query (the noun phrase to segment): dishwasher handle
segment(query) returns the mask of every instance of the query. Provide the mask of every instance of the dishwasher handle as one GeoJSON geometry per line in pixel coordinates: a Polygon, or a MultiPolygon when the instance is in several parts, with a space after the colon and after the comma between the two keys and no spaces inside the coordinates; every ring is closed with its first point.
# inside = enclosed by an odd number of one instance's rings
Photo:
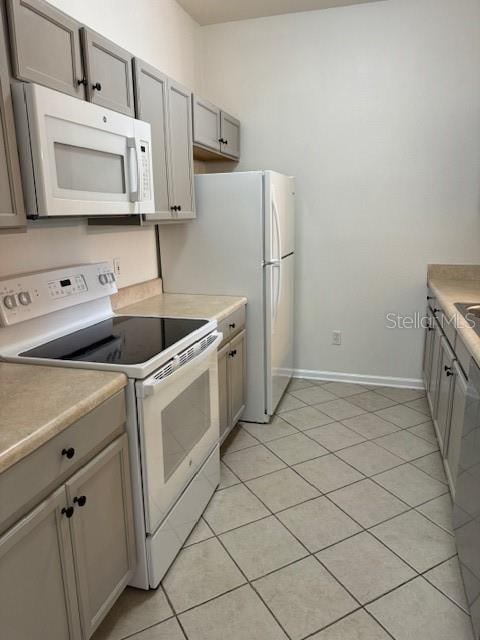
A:
{"type": "Polygon", "coordinates": [[[216,351],[223,338],[223,333],[215,331],[177,355],[168,362],[140,385],[140,395],[144,398],[155,394],[163,389],[166,383],[170,383],[183,373],[183,367],[189,364],[193,364],[198,365],[210,357],[211,353],[216,351]]]}

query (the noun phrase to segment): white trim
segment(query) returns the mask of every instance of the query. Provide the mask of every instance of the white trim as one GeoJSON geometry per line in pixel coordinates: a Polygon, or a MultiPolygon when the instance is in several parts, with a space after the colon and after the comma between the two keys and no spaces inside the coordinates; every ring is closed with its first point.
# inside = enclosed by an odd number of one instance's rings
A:
{"type": "Polygon", "coordinates": [[[377,386],[385,386],[403,388],[419,389],[424,390],[424,385],[423,380],[412,378],[406,378],[383,376],[375,376],[363,374],[354,374],[326,371],[319,371],[300,369],[293,369],[293,377],[298,378],[327,381],[336,381],[357,384],[363,384],[377,386]]]}

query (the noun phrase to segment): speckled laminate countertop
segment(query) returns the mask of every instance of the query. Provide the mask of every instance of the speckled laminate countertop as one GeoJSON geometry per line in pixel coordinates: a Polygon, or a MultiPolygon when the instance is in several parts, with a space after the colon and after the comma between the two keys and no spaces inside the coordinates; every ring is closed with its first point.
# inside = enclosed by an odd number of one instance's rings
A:
{"type": "Polygon", "coordinates": [[[480,303],[480,265],[429,265],[427,281],[438,303],[449,320],[456,316],[455,324],[457,332],[466,347],[480,367],[480,337],[468,324],[455,307],[455,303],[480,303]]]}
{"type": "Polygon", "coordinates": [[[119,391],[128,383],[125,374],[90,370],[9,363],[0,363],[0,474],[4,471],[37,449],[43,444],[119,391]]]}
{"type": "Polygon", "coordinates": [[[155,316],[182,317],[215,319],[219,322],[236,310],[247,303],[247,299],[243,297],[229,296],[215,296],[211,295],[163,293],[115,310],[117,314],[155,316]]]}

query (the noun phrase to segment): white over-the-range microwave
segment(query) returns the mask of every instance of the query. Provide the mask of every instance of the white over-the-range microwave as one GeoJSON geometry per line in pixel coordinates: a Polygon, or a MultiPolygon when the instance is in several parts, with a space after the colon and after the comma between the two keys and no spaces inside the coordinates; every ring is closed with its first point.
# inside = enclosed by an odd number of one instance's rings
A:
{"type": "Polygon", "coordinates": [[[15,116],[25,203],[28,217],[56,217],[126,215],[147,214],[155,211],[154,198],[150,124],[35,84],[15,83],[13,89],[15,116]]]}

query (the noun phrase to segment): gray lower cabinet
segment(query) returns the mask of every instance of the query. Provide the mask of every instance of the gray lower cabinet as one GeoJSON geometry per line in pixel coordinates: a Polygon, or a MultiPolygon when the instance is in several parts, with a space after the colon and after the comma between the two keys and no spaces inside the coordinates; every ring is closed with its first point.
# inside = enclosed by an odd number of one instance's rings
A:
{"type": "Polygon", "coordinates": [[[227,343],[223,348],[218,351],[218,370],[219,392],[219,414],[220,436],[221,438],[230,427],[229,408],[228,372],[228,364],[230,345],[227,343]]]}
{"type": "Polygon", "coordinates": [[[84,77],[82,65],[80,38],[80,23],[43,0],[7,0],[10,28],[10,36],[12,55],[12,63],[14,75],[21,80],[35,82],[80,98],[85,98],[85,88],[82,82],[84,77]]]}
{"type": "Polygon", "coordinates": [[[238,160],[240,156],[240,121],[211,103],[196,95],[192,95],[193,141],[196,148],[196,156],[200,159],[219,159],[226,158],[238,160]]]}
{"type": "Polygon", "coordinates": [[[437,412],[438,388],[440,379],[439,376],[441,353],[441,344],[442,332],[437,322],[435,320],[435,326],[433,334],[432,355],[429,385],[426,391],[427,397],[432,415],[432,416],[435,421],[437,412]]]}
{"type": "Polygon", "coordinates": [[[454,498],[459,463],[466,405],[468,382],[458,362],[453,362],[453,368],[454,378],[452,400],[451,416],[445,454],[445,466],[448,480],[454,498]]]}
{"type": "Polygon", "coordinates": [[[10,530],[0,540],[0,617],[3,637],[18,640],[31,640],[35,638],[47,638],[51,640],[78,640],[82,637],[78,610],[72,546],[70,538],[69,521],[62,512],[67,503],[65,487],[61,487],[10,530]]]}
{"type": "Polygon", "coordinates": [[[26,220],[22,189],[12,102],[10,84],[10,72],[7,45],[6,15],[4,5],[0,5],[0,228],[20,228],[25,226],[26,220]]]}
{"type": "Polygon", "coordinates": [[[245,395],[246,387],[245,383],[246,365],[246,333],[244,329],[220,349],[218,353],[219,402],[220,428],[220,438],[224,439],[228,433],[235,425],[243,412],[245,405],[245,395]]]}
{"type": "Polygon", "coordinates": [[[133,76],[132,69],[133,56],[127,51],[89,28],[82,27],[81,32],[88,99],[94,103],[127,115],[134,116],[133,76]]]}
{"type": "Polygon", "coordinates": [[[453,365],[455,358],[446,338],[442,337],[440,341],[439,364],[437,390],[437,408],[434,423],[441,451],[445,450],[451,415],[451,405],[454,383],[454,374],[453,365]]]}
{"type": "Polygon", "coordinates": [[[173,211],[177,219],[181,220],[195,218],[194,180],[192,129],[191,104],[191,92],[179,83],[169,79],[168,84],[168,112],[170,151],[171,199],[171,208],[176,207],[173,211]]]}
{"type": "Polygon", "coordinates": [[[68,504],[75,508],[70,523],[75,564],[81,621],[84,637],[90,637],[130,580],[135,566],[135,555],[131,491],[127,439],[126,434],[110,445],[66,483],[68,504]]]}
{"type": "Polygon", "coordinates": [[[35,638],[48,638],[52,640],[88,640],[130,579],[135,566],[135,554],[127,435],[123,434],[115,440],[3,535],[0,539],[0,618],[7,637],[17,640],[31,640],[35,638]]]}

